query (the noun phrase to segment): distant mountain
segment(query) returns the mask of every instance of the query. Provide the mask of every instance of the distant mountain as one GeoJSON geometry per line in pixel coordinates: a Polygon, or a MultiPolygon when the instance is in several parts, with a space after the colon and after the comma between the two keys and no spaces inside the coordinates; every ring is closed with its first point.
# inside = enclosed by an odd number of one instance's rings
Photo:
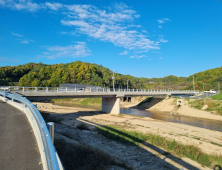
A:
{"type": "MultiPolygon", "coordinates": [[[[61,84],[66,83],[80,84],[84,84],[100,86],[104,86],[112,88],[113,80],[112,81],[113,72],[109,69],[100,65],[94,64],[78,61],[70,63],[64,64],[60,64],[48,65],[41,63],[30,63],[22,65],[16,66],[12,66],[0,67],[0,85],[16,85],[12,82],[19,82],[19,86],[46,87],[57,87],[61,84]]],[[[217,81],[222,81],[222,67],[219,68],[212,69],[197,73],[188,77],[179,77],[171,75],[161,78],[139,78],[129,75],[123,75],[115,72],[115,88],[127,88],[127,79],[128,81],[128,88],[151,89],[193,89],[193,76],[195,76],[195,90],[203,90],[203,81],[205,85],[205,89],[212,88],[217,88],[217,81]]]]}

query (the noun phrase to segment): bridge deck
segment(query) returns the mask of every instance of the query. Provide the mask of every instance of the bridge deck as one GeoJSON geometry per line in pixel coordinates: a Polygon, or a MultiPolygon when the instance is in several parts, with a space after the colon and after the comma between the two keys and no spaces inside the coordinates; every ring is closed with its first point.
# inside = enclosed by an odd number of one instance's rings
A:
{"type": "Polygon", "coordinates": [[[0,100],[0,169],[3,170],[41,170],[43,169],[42,165],[39,165],[39,162],[41,162],[40,154],[37,148],[38,148],[36,140],[31,127],[25,114],[19,110],[0,100]]]}

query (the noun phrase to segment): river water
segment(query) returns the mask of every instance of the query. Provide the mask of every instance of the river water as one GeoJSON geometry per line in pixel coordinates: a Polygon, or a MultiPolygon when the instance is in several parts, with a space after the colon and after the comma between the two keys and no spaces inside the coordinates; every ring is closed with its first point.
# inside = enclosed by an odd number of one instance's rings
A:
{"type": "MultiPolygon", "coordinates": [[[[222,132],[222,121],[212,120],[200,118],[191,117],[176,115],[172,115],[171,113],[163,112],[151,112],[149,111],[132,108],[121,108],[119,113],[123,113],[133,115],[148,117],[155,119],[164,121],[177,123],[189,125],[197,127],[209,129],[213,130],[220,131],[222,132]]],[[[56,104],[56,105],[72,107],[91,108],[97,110],[101,110],[101,108],[100,107],[88,106],[77,105],[67,104],[56,104]]]]}

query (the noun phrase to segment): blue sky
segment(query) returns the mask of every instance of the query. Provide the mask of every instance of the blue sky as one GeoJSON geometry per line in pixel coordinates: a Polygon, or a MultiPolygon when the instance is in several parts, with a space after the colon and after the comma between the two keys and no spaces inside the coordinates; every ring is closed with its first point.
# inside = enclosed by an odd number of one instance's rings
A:
{"type": "Polygon", "coordinates": [[[100,64],[122,74],[129,74],[138,77],[163,77],[168,75],[183,76],[188,76],[197,72],[222,66],[222,1],[218,0],[143,0],[126,0],[120,1],[112,0],[108,1],[100,0],[91,1],[87,0],[78,0],[72,1],[64,0],[56,1],[4,0],[0,0],[0,66],[24,64],[30,62],[42,62],[46,64],[67,63],[76,61],[80,61],[100,64]]]}

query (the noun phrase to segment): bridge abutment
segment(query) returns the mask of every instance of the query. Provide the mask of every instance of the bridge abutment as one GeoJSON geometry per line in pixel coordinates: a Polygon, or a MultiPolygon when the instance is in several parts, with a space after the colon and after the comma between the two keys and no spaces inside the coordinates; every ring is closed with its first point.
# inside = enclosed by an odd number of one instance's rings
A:
{"type": "Polygon", "coordinates": [[[120,112],[120,97],[102,97],[102,111],[108,113],[115,114],[119,114],[120,112]]]}

